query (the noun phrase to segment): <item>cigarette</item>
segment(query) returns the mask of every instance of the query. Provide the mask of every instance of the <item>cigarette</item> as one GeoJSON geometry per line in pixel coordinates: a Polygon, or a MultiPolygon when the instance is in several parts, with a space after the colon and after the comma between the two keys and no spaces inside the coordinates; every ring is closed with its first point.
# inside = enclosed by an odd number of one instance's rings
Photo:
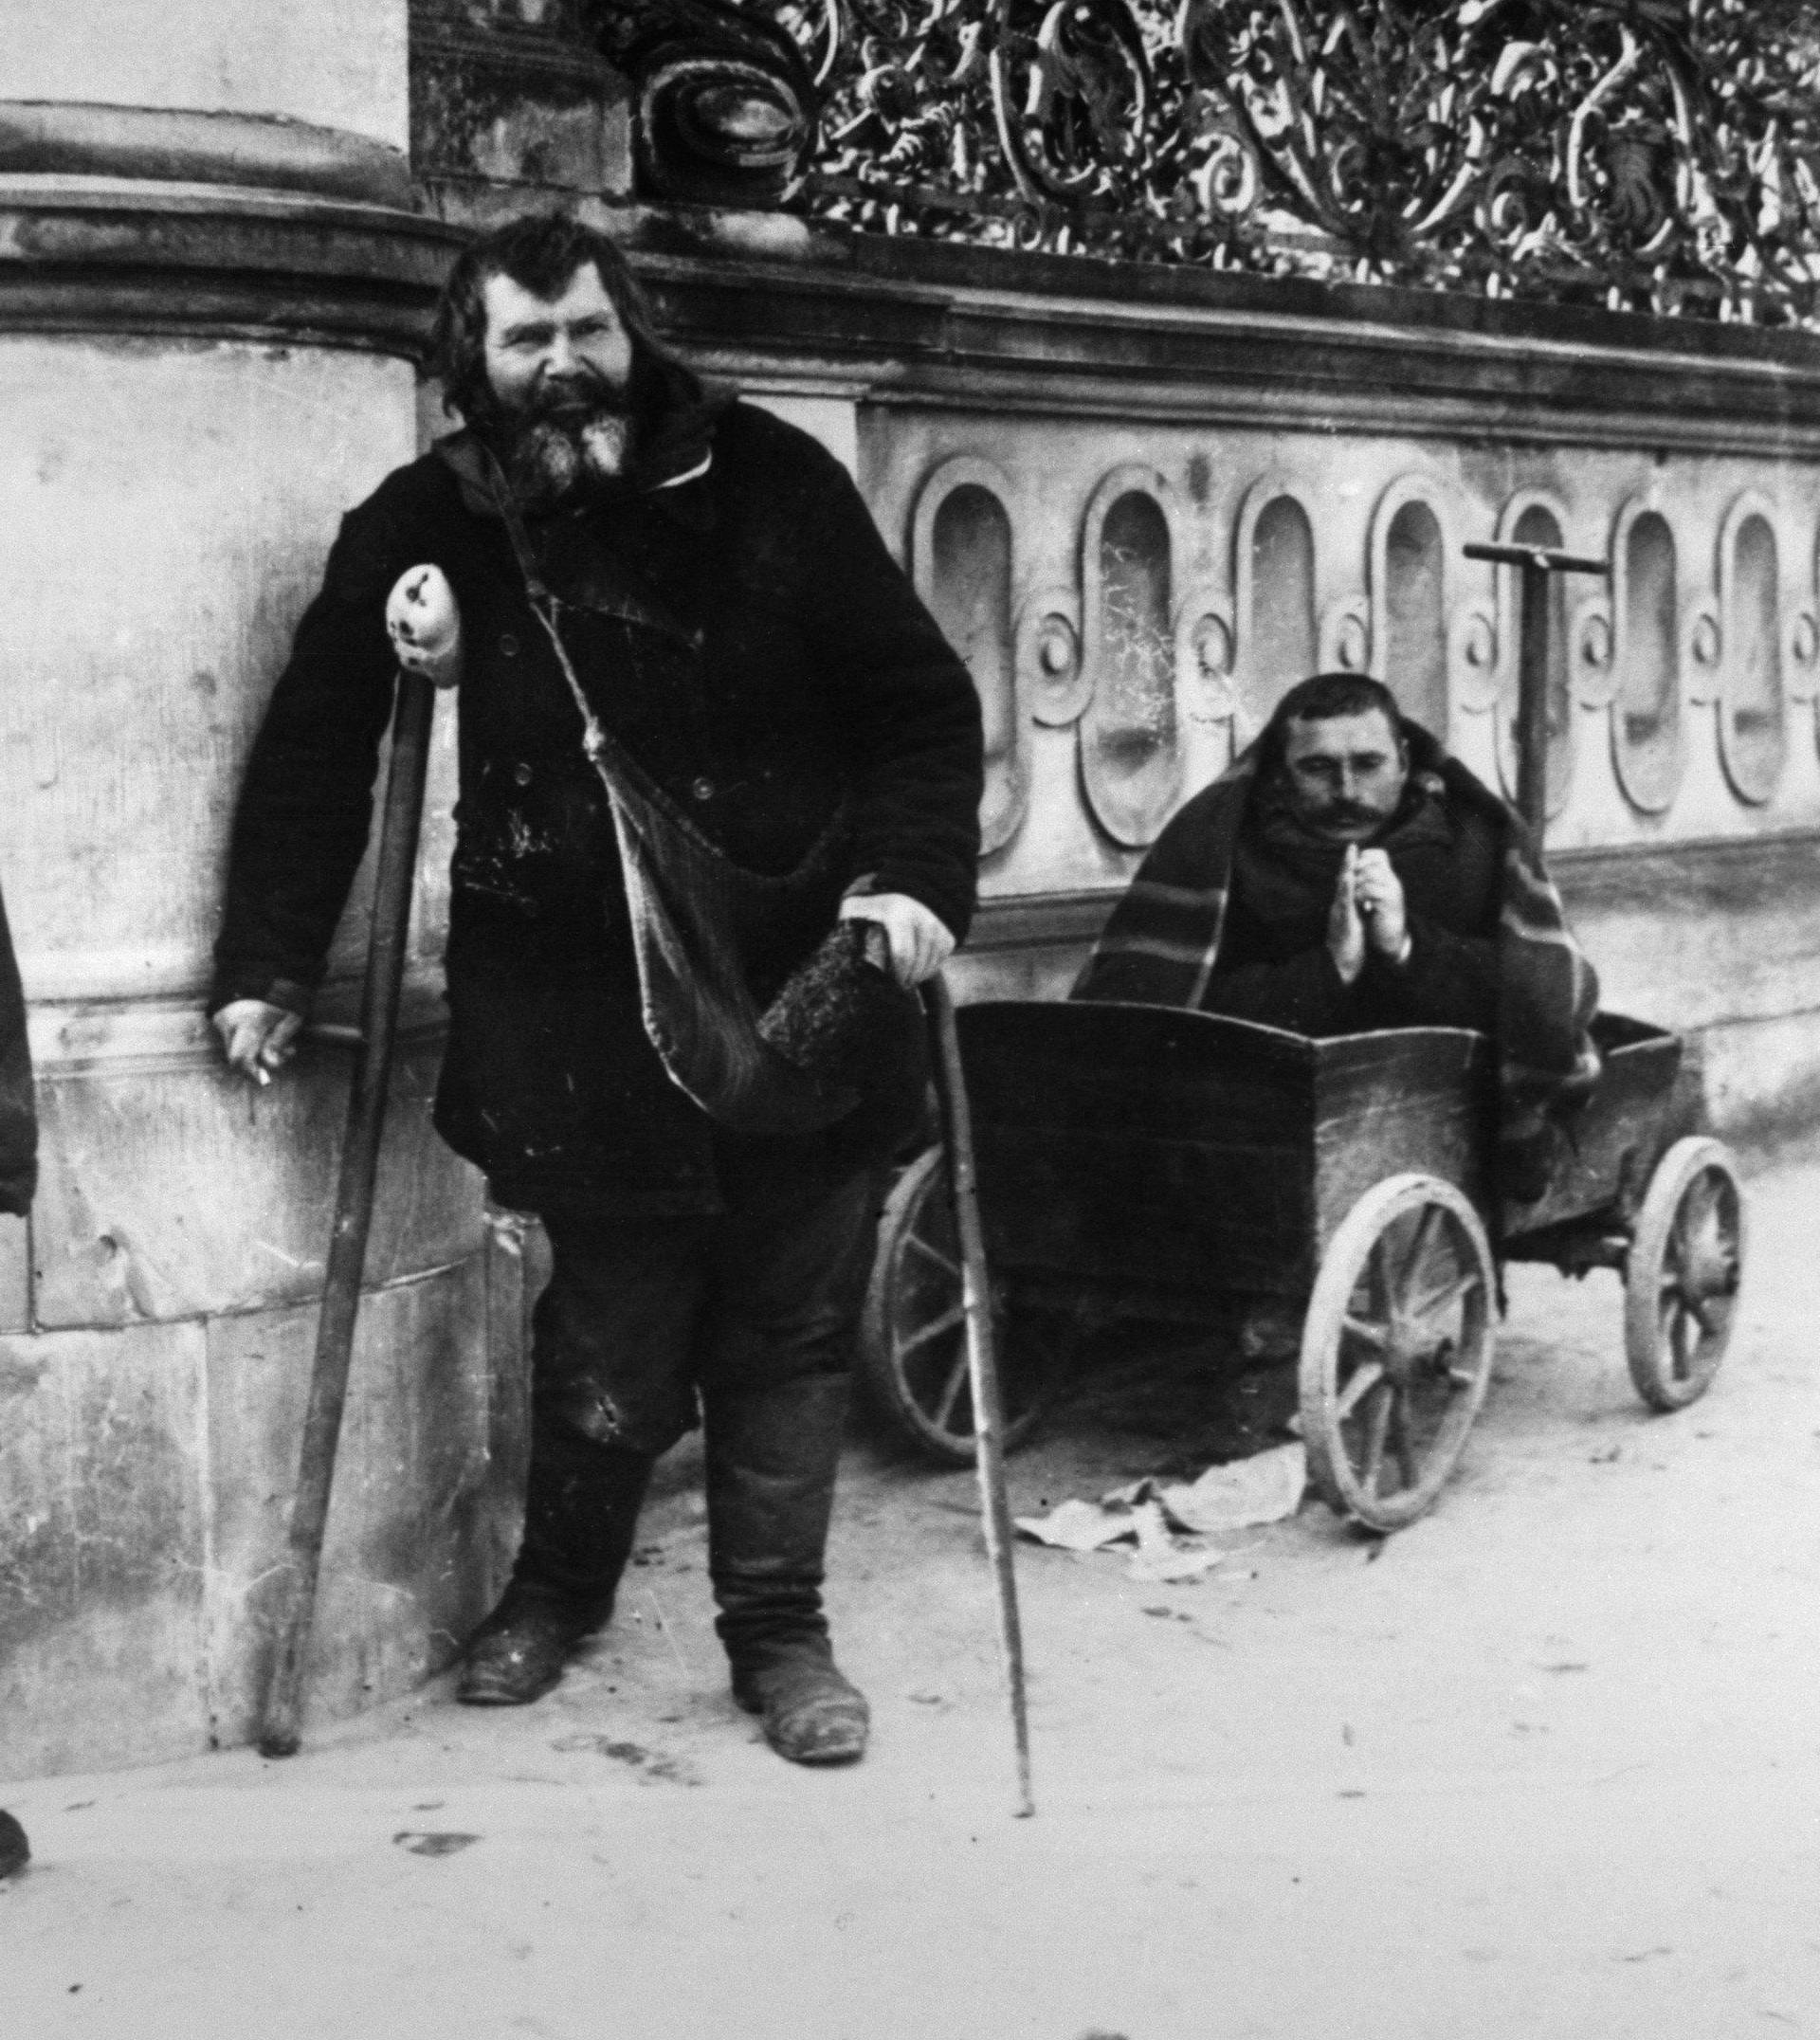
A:
{"type": "Polygon", "coordinates": [[[255,1065],[252,1071],[255,1080],[261,1086],[268,1086],[272,1081],[270,1073],[266,1068],[259,1065],[255,1065]]]}

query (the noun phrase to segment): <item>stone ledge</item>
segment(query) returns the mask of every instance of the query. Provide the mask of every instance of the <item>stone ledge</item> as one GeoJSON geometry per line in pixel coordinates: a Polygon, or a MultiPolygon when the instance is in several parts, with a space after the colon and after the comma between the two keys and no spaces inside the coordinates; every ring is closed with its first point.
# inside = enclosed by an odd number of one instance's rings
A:
{"type": "Polygon", "coordinates": [[[411,205],[410,169],[403,152],[368,137],[287,118],[81,102],[0,100],[0,175],[39,174],[93,176],[255,188],[404,209],[411,205]]]}
{"type": "Polygon", "coordinates": [[[1820,455],[1820,339],[1812,335],[1416,292],[1127,265],[812,228],[790,216],[595,205],[582,208],[626,245],[657,301],[664,326],[714,371],[750,377],[781,359],[831,379],[857,401],[1212,422],[1364,426],[1420,437],[1820,455]]]}
{"type": "MultiPolygon", "coordinates": [[[[1790,886],[1820,889],[1820,829],[1796,829],[1776,833],[1551,849],[1547,861],[1573,910],[1580,905],[1661,907],[1665,883],[1706,908],[1721,907],[1734,914],[1760,900],[1775,900],[1790,886]]],[[[1042,947],[1060,942],[1093,940],[1123,887],[1118,886],[981,898],[969,943],[970,952],[1042,947]]]]}
{"type": "MultiPolygon", "coordinates": [[[[220,1047],[203,1008],[204,993],[168,999],[32,1000],[28,1010],[29,1045],[38,1080],[53,1082],[87,1075],[121,1076],[180,1065],[218,1063],[220,1047]]],[[[398,1032],[400,1043],[443,1036],[448,1018],[439,961],[412,969],[403,987],[398,1032]]],[[[316,1018],[349,1025],[357,1019],[359,987],[346,980],[328,983],[318,997],[316,1018]]],[[[341,1052],[326,1043],[313,1052],[329,1055],[341,1052]]]]}
{"type": "Polygon", "coordinates": [[[422,352],[437,293],[460,238],[442,223],[388,207],[221,183],[154,183],[129,178],[0,175],[0,332],[44,331],[281,340],[413,356],[422,352]]]}

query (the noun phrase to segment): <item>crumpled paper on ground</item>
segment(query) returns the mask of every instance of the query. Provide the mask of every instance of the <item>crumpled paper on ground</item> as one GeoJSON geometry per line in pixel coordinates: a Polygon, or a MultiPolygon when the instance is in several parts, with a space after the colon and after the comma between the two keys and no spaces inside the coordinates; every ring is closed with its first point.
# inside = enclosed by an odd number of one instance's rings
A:
{"type": "Polygon", "coordinates": [[[1059,1504],[1046,1518],[1015,1518],[1015,1526],[1039,1542],[1084,1554],[1136,1536],[1135,1511],[1128,1506],[1112,1506],[1109,1499],[1097,1503],[1075,1498],[1059,1504]]]}
{"type": "Polygon", "coordinates": [[[1274,1522],[1295,1514],[1306,1485],[1305,1449],[1297,1441],[1228,1465],[1210,1467],[1192,1483],[1162,1484],[1149,1477],[1107,1492],[1096,1503],[1074,1498],[1061,1503],[1045,1518],[1016,1518],[1016,1528],[1038,1542],[1083,1554],[1129,1541],[1137,1546],[1127,1561],[1128,1576],[1150,1583],[1196,1579],[1230,1554],[1205,1541],[1208,1535],[1274,1522]]]}
{"type": "Polygon", "coordinates": [[[1172,1521],[1190,1533],[1211,1534],[1275,1522],[1297,1513],[1306,1485],[1306,1451],[1298,1440],[1229,1464],[1210,1467],[1192,1483],[1174,1484],[1157,1490],[1157,1498],[1172,1521]]]}

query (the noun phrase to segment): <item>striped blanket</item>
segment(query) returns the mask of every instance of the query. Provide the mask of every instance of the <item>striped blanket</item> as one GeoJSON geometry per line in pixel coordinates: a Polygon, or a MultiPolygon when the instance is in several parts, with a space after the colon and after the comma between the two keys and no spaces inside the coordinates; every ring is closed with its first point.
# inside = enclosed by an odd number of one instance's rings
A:
{"type": "MultiPolygon", "coordinates": [[[[1502,1188],[1513,1202],[1533,1201],[1559,1138],[1559,1120],[1587,1094],[1600,1065],[1588,1029],[1597,1008],[1597,976],[1567,926],[1560,898],[1522,821],[1417,724],[1404,721],[1411,766],[1445,800],[1492,830],[1500,848],[1500,907],[1494,938],[1498,969],[1497,1028],[1502,1188]]],[[[1258,782],[1255,746],[1179,811],[1151,849],[1111,916],[1072,993],[1073,998],[1203,1008],[1219,962],[1239,834],[1258,782]]]]}

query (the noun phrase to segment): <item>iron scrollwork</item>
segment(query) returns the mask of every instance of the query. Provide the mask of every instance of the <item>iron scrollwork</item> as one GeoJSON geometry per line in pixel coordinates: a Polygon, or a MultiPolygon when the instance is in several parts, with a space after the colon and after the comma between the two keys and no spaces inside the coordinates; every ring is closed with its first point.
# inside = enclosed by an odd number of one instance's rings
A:
{"type": "Polygon", "coordinates": [[[1766,0],[1460,0],[1446,6],[1230,5],[1230,0],[1185,0],[1179,27],[1190,76],[1224,104],[1256,164],[1268,200],[1347,253],[1362,275],[1510,295],[1603,294],[1611,304],[1659,313],[1717,309],[1722,316],[1801,315],[1812,309],[1820,232],[1820,48],[1810,9],[1766,0]]]}
{"type": "Polygon", "coordinates": [[[1208,211],[1198,186],[1210,111],[1187,82],[1171,26],[1149,0],[772,0],[772,13],[812,51],[824,98],[821,141],[796,203],[810,211],[875,230],[981,240],[1025,248],[1204,261],[1233,237],[1231,222],[1208,211]]]}
{"type": "Polygon", "coordinates": [[[1060,250],[1598,302],[1654,312],[1776,319],[1812,314],[1820,240],[1820,29],[1804,0],[729,0],[713,10],[778,31],[793,47],[818,135],[785,202],[860,228],[1060,250]]]}

